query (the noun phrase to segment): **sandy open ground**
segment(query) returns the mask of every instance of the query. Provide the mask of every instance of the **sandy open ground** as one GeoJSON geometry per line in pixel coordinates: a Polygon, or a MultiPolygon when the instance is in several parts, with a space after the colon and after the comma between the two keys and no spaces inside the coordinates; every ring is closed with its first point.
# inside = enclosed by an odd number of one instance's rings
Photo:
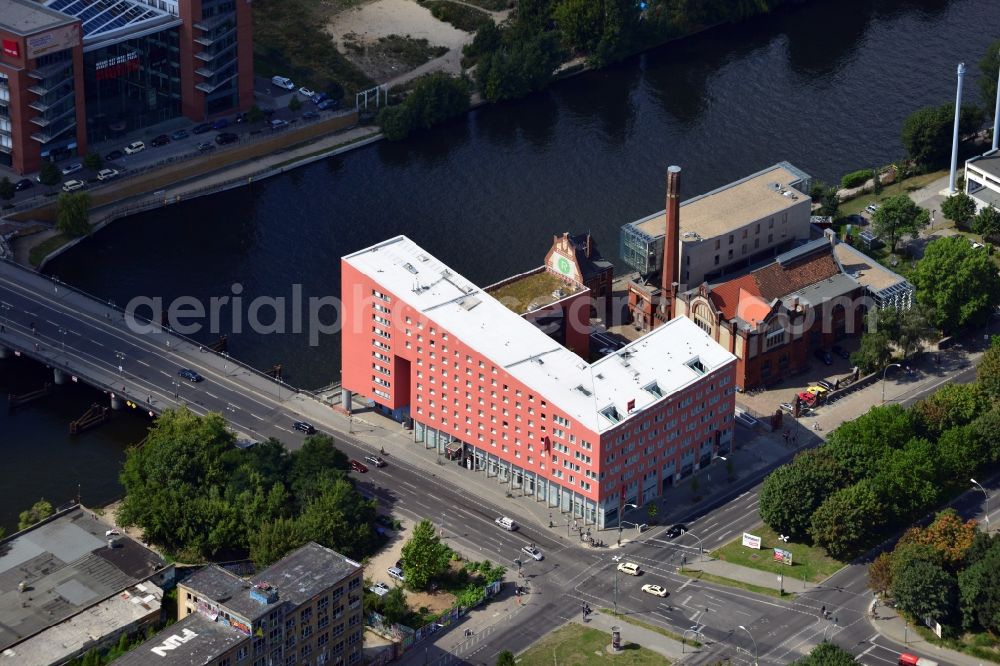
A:
{"type": "Polygon", "coordinates": [[[379,38],[394,34],[404,36],[408,35],[416,39],[425,38],[432,46],[444,46],[451,49],[458,48],[471,40],[471,35],[433,17],[430,11],[413,0],[377,0],[342,11],[332,17],[326,28],[328,33],[336,40],[338,48],[344,53],[342,45],[345,35],[355,33],[355,41],[372,43],[379,38]]]}

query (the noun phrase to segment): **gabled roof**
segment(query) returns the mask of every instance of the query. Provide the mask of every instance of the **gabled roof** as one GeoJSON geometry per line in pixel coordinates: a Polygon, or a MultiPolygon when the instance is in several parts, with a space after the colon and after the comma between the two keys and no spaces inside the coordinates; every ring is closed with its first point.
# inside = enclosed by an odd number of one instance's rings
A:
{"type": "Polygon", "coordinates": [[[583,233],[570,237],[570,241],[575,251],[576,262],[580,269],[584,283],[596,276],[613,269],[612,262],[603,259],[593,239],[589,233],[583,233]],[[588,238],[590,236],[590,255],[587,254],[588,238]]]}

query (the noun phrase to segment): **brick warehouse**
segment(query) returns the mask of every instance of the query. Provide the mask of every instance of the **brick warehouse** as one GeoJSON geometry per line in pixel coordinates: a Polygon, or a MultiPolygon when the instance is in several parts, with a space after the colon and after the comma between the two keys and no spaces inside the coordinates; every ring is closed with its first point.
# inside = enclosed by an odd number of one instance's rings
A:
{"type": "Polygon", "coordinates": [[[690,320],[679,317],[595,363],[588,363],[401,235],[342,258],[343,310],[343,383],[345,405],[351,405],[353,392],[367,397],[400,420],[413,420],[414,444],[454,458],[470,472],[508,485],[512,493],[526,495],[601,528],[617,524],[623,504],[642,504],[661,495],[662,490],[729,449],[733,434],[735,358],[690,320]]]}

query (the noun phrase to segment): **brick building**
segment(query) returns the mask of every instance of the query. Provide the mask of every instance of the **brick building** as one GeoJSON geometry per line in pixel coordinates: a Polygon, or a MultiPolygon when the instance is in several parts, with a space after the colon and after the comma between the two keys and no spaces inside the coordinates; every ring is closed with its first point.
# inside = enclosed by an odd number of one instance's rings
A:
{"type": "Polygon", "coordinates": [[[730,448],[733,427],[735,358],[689,320],[680,317],[592,364],[582,359],[402,235],[342,258],[343,310],[342,342],[344,405],[352,405],[352,393],[364,395],[401,420],[413,419],[414,445],[452,457],[470,473],[507,485],[514,494],[525,495],[600,528],[617,524],[623,504],[642,504],[659,496],[665,488],[730,448]]]}
{"type": "Polygon", "coordinates": [[[152,663],[167,666],[288,666],[361,663],[363,636],[363,571],[360,564],[315,543],[309,543],[247,581],[216,565],[209,565],[178,584],[178,621],[116,661],[116,666],[145,666],[152,663]]]}
{"type": "Polygon", "coordinates": [[[0,164],[22,173],[38,170],[44,160],[85,154],[89,144],[119,137],[126,133],[182,115],[200,121],[210,116],[249,108],[253,103],[253,78],[251,4],[244,0],[0,0],[0,164]]]}

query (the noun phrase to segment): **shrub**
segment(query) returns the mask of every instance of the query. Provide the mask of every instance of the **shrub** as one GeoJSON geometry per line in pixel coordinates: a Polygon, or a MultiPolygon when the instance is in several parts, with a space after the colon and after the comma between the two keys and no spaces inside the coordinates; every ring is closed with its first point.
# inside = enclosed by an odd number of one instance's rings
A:
{"type": "Polygon", "coordinates": [[[873,169],[862,169],[844,175],[841,180],[841,187],[846,189],[860,186],[873,177],[873,169]]]}

